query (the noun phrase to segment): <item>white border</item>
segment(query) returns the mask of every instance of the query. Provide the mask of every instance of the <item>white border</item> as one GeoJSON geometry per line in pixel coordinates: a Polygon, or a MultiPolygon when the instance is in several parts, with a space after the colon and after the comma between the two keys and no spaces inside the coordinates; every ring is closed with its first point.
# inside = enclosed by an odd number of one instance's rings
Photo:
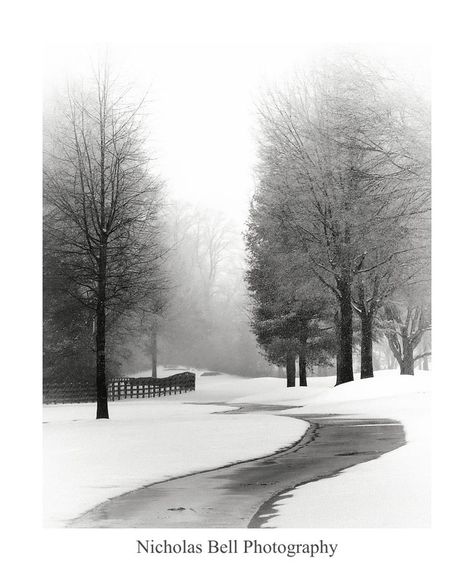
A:
{"type": "Polygon", "coordinates": [[[467,464],[472,448],[470,440],[473,375],[469,368],[472,350],[472,234],[473,221],[472,68],[471,19],[465,9],[469,3],[453,2],[438,12],[429,1],[368,2],[267,1],[215,2],[93,2],[89,0],[82,2],[28,2],[7,8],[4,25],[8,32],[3,44],[2,128],[2,300],[7,319],[3,321],[3,396],[2,418],[4,441],[2,489],[4,500],[2,519],[9,527],[1,554],[15,563],[4,568],[91,569],[110,567],[117,569],[156,568],[163,564],[172,569],[186,566],[211,568],[271,565],[276,570],[296,563],[300,569],[330,565],[334,569],[361,568],[368,570],[459,566],[468,559],[466,504],[473,482],[467,464]],[[435,486],[434,521],[432,530],[227,530],[153,531],[135,530],[43,530],[41,522],[41,259],[41,46],[46,43],[98,43],[115,42],[182,44],[296,44],[331,41],[432,43],[434,52],[434,199],[435,206],[434,259],[434,357],[436,385],[434,432],[436,441],[434,469],[435,486]],[[278,558],[197,557],[160,559],[156,555],[137,559],[134,540],[140,537],[174,538],[250,537],[282,541],[323,539],[341,544],[338,556],[328,561],[278,558]]]}

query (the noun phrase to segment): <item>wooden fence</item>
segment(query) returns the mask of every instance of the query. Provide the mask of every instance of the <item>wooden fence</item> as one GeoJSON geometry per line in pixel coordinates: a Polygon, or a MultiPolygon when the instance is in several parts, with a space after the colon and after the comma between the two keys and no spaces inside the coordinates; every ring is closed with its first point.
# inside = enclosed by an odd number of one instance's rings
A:
{"type": "Polygon", "coordinates": [[[108,384],[108,399],[112,401],[130,398],[148,398],[159,397],[174,394],[180,394],[195,390],[195,373],[185,372],[173,375],[169,377],[156,379],[151,377],[135,378],[125,377],[109,379],[108,384]]]}

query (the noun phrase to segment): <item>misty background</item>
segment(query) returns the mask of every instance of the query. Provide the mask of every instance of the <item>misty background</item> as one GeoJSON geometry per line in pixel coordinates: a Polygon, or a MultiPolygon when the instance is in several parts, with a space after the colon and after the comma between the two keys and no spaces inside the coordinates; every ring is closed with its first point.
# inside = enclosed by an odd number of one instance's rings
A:
{"type": "MultiPolygon", "coordinates": [[[[125,315],[111,325],[107,375],[125,375],[150,370],[154,344],[159,365],[192,367],[248,376],[284,374],[262,356],[250,327],[249,298],[244,278],[247,267],[243,236],[250,203],[256,186],[255,171],[257,160],[257,104],[274,85],[285,86],[306,67],[345,51],[355,52],[395,71],[400,78],[425,93],[429,91],[428,55],[424,48],[388,46],[370,47],[323,47],[319,49],[256,47],[127,47],[47,49],[44,73],[44,115],[45,135],[55,119],[59,103],[69,86],[86,84],[98,63],[105,61],[120,83],[136,98],[144,97],[146,149],[151,158],[150,169],[162,183],[160,229],[164,247],[163,266],[166,283],[154,337],[144,315],[125,315]]],[[[45,293],[46,320],[45,331],[45,375],[73,378],[85,374],[94,379],[94,318],[70,299],[58,314],[45,293]],[[72,324],[67,322],[71,313],[79,316],[72,324]],[[64,327],[69,328],[69,334],[64,337],[64,327]]],[[[393,358],[385,345],[375,349],[375,366],[394,366],[393,358]]],[[[331,368],[321,367],[320,374],[331,374],[331,368]]]]}

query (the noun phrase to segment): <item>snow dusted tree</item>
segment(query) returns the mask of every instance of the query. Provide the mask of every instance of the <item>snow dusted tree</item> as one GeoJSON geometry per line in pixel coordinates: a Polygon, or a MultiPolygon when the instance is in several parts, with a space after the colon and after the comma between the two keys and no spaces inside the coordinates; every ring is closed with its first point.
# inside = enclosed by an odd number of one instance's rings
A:
{"type": "Polygon", "coordinates": [[[253,302],[251,324],[258,343],[271,363],[286,367],[287,387],[293,387],[296,383],[296,369],[295,362],[298,357],[300,386],[307,386],[307,365],[312,364],[326,364],[328,352],[332,350],[329,330],[334,329],[327,325],[328,314],[331,310],[331,303],[315,279],[308,280],[308,276],[292,240],[291,233],[278,222],[278,218],[268,214],[270,210],[278,207],[267,194],[268,188],[262,173],[261,185],[254,198],[250,213],[246,238],[249,267],[246,278],[253,302]]]}
{"type": "Polygon", "coordinates": [[[376,327],[379,333],[383,335],[387,322],[384,318],[376,319],[381,310],[397,292],[408,287],[419,279],[422,272],[422,261],[425,254],[423,248],[411,246],[405,241],[405,250],[379,266],[377,263],[366,272],[361,272],[354,278],[353,293],[353,307],[360,320],[361,379],[373,377],[373,343],[376,327]]]}
{"type": "MultiPolygon", "coordinates": [[[[403,231],[414,217],[424,211],[429,195],[429,185],[421,183],[418,149],[419,143],[407,118],[405,102],[396,97],[387,79],[370,67],[351,59],[311,73],[295,82],[289,90],[272,92],[261,107],[261,155],[267,185],[272,191],[266,193],[266,199],[276,205],[270,212],[292,235],[295,247],[307,257],[306,267],[334,296],[338,305],[336,321],[339,338],[337,384],[353,380],[352,355],[354,301],[363,319],[363,355],[371,355],[371,326],[382,295],[383,283],[394,273],[386,269],[412,249],[403,231]]],[[[373,373],[364,366],[364,377],[373,373]]]]}
{"type": "Polygon", "coordinates": [[[424,334],[431,329],[431,324],[429,308],[425,305],[410,305],[405,306],[394,303],[390,303],[385,307],[386,325],[386,329],[385,333],[390,347],[400,367],[400,373],[403,375],[414,375],[414,368],[416,360],[425,358],[432,353],[429,351],[420,352],[415,357],[415,349],[419,346],[424,334]]]}
{"type": "MultiPolygon", "coordinates": [[[[367,235],[368,246],[363,265],[355,276],[353,291],[353,306],[361,321],[361,378],[373,377],[372,351],[373,331],[376,316],[387,300],[399,291],[408,288],[419,281],[429,269],[430,257],[430,214],[431,210],[430,149],[430,128],[429,107],[426,102],[412,94],[398,93],[395,99],[391,97],[390,110],[391,120],[387,136],[392,141],[391,149],[380,150],[381,156],[377,170],[364,174],[367,187],[375,184],[385,188],[379,199],[380,210],[371,221],[371,230],[367,235]]],[[[370,140],[377,138],[373,135],[370,140]]]]}
{"type": "Polygon", "coordinates": [[[417,265],[416,281],[408,280],[392,295],[386,300],[381,311],[382,328],[389,346],[395,358],[399,365],[401,374],[413,375],[416,361],[426,359],[431,353],[428,336],[431,329],[431,276],[429,258],[425,260],[421,258],[417,265]]]}
{"type": "Polygon", "coordinates": [[[68,293],[93,312],[95,333],[97,403],[97,418],[108,418],[105,353],[108,325],[112,318],[158,295],[161,285],[159,277],[162,252],[157,224],[158,200],[162,185],[150,172],[141,125],[142,102],[136,105],[131,102],[127,91],[119,91],[104,66],[98,70],[91,89],[69,90],[61,115],[56,114],[56,122],[46,143],[44,186],[45,202],[45,233],[61,261],[60,272],[66,278],[68,293]]]}

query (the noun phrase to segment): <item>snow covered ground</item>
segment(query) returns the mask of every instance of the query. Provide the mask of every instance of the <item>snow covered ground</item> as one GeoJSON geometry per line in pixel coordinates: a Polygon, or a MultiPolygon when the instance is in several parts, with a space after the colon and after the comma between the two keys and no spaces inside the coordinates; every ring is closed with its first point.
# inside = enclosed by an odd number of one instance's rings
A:
{"type": "Polygon", "coordinates": [[[197,379],[197,392],[153,399],[136,399],[109,403],[110,420],[95,420],[95,404],[49,405],[44,407],[43,443],[44,455],[43,481],[44,522],[46,526],[63,527],[68,521],[109,498],[154,482],[269,454],[298,440],[305,432],[308,423],[290,418],[261,415],[220,415],[211,413],[232,409],[224,406],[191,405],[185,402],[204,402],[225,400],[226,394],[236,396],[240,383],[251,392],[261,385],[237,378],[222,376],[197,379]]]}
{"type": "Polygon", "coordinates": [[[404,427],[407,444],[374,460],[354,466],[335,477],[299,486],[278,502],[276,516],[268,521],[267,527],[372,528],[409,528],[430,526],[431,499],[430,434],[431,423],[430,412],[430,393],[431,377],[429,373],[418,372],[415,377],[395,375],[389,372],[379,372],[373,380],[360,380],[328,390],[303,406],[298,412],[325,414],[350,414],[365,418],[386,418],[401,421],[404,427]]]}
{"type": "Polygon", "coordinates": [[[406,431],[408,444],[373,461],[355,466],[335,477],[298,487],[279,502],[278,515],[267,522],[270,527],[417,527],[429,525],[430,486],[429,459],[429,398],[430,374],[417,372],[417,377],[402,377],[394,371],[376,374],[376,378],[334,387],[334,378],[311,378],[308,387],[286,389],[284,379],[269,378],[247,379],[225,375],[197,377],[197,391],[190,393],[155,399],[133,400],[110,403],[110,420],[95,421],[93,404],[44,406],[44,525],[59,527],[88,509],[109,498],[150,483],[268,454],[299,439],[308,425],[303,421],[287,417],[295,409],[273,414],[221,415],[212,413],[229,409],[224,406],[191,403],[257,403],[304,407],[298,411],[390,418],[403,422],[406,431]]]}

